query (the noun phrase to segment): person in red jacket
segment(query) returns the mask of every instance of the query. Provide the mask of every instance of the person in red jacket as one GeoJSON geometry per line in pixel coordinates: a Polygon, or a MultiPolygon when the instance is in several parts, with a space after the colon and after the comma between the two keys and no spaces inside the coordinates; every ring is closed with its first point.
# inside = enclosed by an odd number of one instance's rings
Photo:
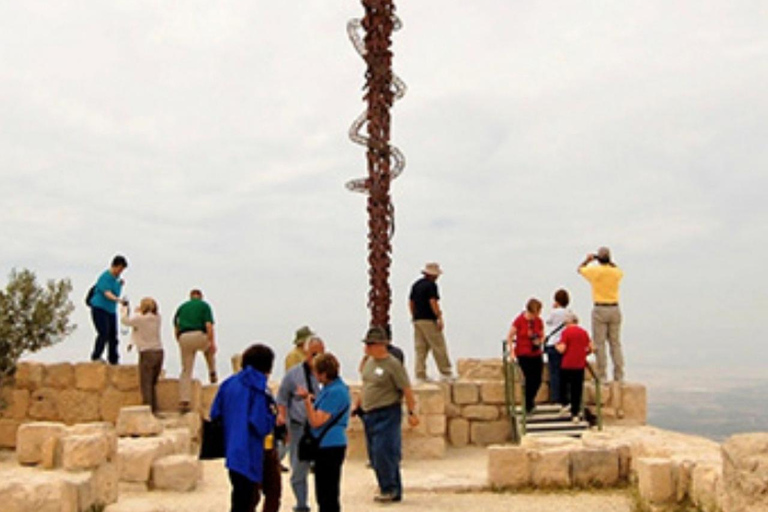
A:
{"type": "Polygon", "coordinates": [[[587,331],[579,326],[577,316],[569,311],[565,318],[565,327],[556,348],[562,355],[560,375],[561,383],[560,392],[564,413],[568,410],[568,404],[564,397],[570,397],[570,416],[574,422],[580,421],[580,411],[582,398],[585,367],[588,355],[593,352],[594,348],[587,331]]]}
{"type": "Polygon", "coordinates": [[[530,412],[534,409],[536,396],[541,385],[543,366],[542,349],[544,325],[540,317],[542,302],[535,298],[530,298],[526,305],[526,310],[518,315],[511,325],[507,338],[510,353],[517,361],[525,378],[525,403],[526,411],[530,412]]]}

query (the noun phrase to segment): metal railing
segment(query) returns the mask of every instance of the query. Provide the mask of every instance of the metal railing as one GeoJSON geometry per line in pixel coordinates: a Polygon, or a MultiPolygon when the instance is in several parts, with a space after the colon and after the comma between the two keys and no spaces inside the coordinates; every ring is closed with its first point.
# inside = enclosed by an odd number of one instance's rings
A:
{"type": "MultiPolygon", "coordinates": [[[[586,362],[586,367],[592,376],[595,383],[595,394],[596,410],[598,430],[603,431],[602,401],[601,390],[601,382],[597,373],[590,362],[586,362]]],[[[582,404],[581,408],[583,412],[585,407],[584,402],[585,398],[585,394],[582,394],[582,404]]]]}
{"type": "Polygon", "coordinates": [[[527,418],[524,404],[525,388],[525,380],[517,361],[510,357],[509,348],[506,340],[502,340],[503,365],[505,388],[505,399],[507,414],[510,420],[511,428],[511,436],[514,444],[520,444],[525,431],[527,418]],[[518,409],[517,405],[518,401],[517,396],[517,383],[518,379],[521,385],[521,402],[522,406],[518,409]]]}

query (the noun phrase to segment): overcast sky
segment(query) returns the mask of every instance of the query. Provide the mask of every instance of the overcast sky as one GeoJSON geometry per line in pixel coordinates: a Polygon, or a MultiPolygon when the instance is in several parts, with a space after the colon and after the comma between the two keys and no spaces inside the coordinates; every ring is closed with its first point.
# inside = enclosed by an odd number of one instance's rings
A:
{"type": "MultiPolygon", "coordinates": [[[[394,334],[412,362],[412,340],[406,304],[409,287],[426,261],[439,261],[446,272],[439,282],[452,357],[496,357],[509,325],[531,295],[549,302],[556,287],[570,289],[575,310],[589,327],[590,293],[575,269],[586,253],[608,244],[625,273],[621,296],[628,379],[638,378],[654,368],[712,368],[749,372],[766,368],[762,321],[768,308],[768,205],[768,8],[764,2],[735,0],[585,2],[459,1],[415,0],[397,3],[404,29],[394,35],[395,69],[408,85],[408,94],[393,110],[393,141],[406,153],[407,169],[392,187],[397,216],[392,273],[394,334]]],[[[164,334],[170,374],[179,368],[169,318],[192,286],[202,288],[215,311],[222,355],[227,357],[257,339],[272,344],[281,362],[297,327],[309,323],[342,358],[344,374],[351,380],[368,320],[365,197],[345,190],[345,181],[366,175],[364,149],[347,141],[348,126],[361,111],[364,65],[345,36],[346,21],[363,13],[358,1],[304,0],[293,2],[124,1],[0,2],[0,230],[0,270],[27,267],[43,278],[71,278],[77,331],[60,345],[34,356],[46,360],[87,360],[95,336],[82,296],[117,252],[128,256],[125,293],[134,301],[147,294],[156,297],[166,318],[164,334]]]]}

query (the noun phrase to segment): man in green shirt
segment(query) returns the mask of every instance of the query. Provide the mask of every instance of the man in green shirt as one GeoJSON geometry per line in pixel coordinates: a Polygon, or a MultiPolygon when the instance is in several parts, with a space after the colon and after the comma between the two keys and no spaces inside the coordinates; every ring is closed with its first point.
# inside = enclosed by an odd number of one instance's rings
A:
{"type": "Polygon", "coordinates": [[[174,329],[181,353],[182,369],[179,381],[179,390],[180,408],[183,413],[189,411],[191,396],[191,385],[195,356],[197,351],[202,351],[208,367],[210,383],[217,383],[217,376],[215,362],[216,346],[214,332],[214,320],[210,305],[204,301],[202,292],[198,289],[193,289],[190,293],[190,299],[178,308],[174,317],[174,329]]]}

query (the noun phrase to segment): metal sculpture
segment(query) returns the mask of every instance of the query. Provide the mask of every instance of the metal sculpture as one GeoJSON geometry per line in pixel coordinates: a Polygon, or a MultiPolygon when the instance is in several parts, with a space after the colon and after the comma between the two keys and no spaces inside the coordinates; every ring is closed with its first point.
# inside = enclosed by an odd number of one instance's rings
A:
{"type": "Polygon", "coordinates": [[[401,151],[390,144],[390,110],[394,101],[403,97],[406,91],[405,83],[392,72],[391,36],[393,31],[400,29],[401,23],[395,14],[395,7],[392,0],[361,0],[366,13],[363,18],[349,21],[347,29],[350,40],[367,65],[364,99],[367,103],[367,109],[350,125],[349,136],[352,141],[367,148],[368,177],[351,180],[346,185],[350,190],[367,194],[367,204],[369,233],[368,237],[369,289],[368,305],[371,315],[370,325],[389,326],[390,320],[391,292],[389,282],[392,246],[391,242],[394,231],[394,208],[390,194],[390,182],[400,175],[405,165],[405,160],[401,151]],[[362,134],[365,126],[368,135],[362,134]],[[361,29],[366,33],[363,37],[360,33],[361,29]]]}

